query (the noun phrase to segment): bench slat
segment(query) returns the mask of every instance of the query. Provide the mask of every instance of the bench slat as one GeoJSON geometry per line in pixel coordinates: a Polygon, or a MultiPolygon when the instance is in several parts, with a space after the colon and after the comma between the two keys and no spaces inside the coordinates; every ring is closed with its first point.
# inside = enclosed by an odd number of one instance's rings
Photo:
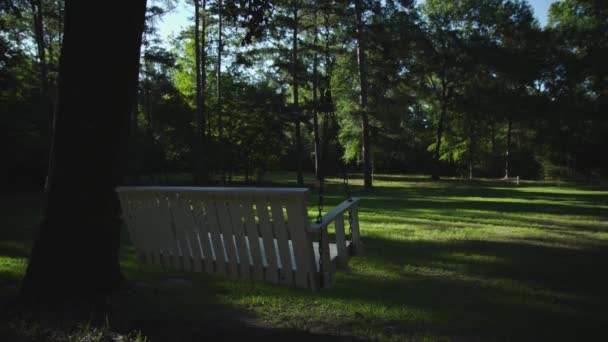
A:
{"type": "Polygon", "coordinates": [[[155,218],[156,204],[156,198],[148,196],[143,196],[132,193],[128,195],[134,207],[131,213],[136,216],[136,224],[135,229],[136,239],[141,249],[141,253],[149,264],[155,264],[160,265],[160,247],[157,242],[157,237],[152,233],[154,230],[153,222],[155,218]]]}
{"type": "Polygon", "coordinates": [[[175,199],[176,193],[163,193],[158,195],[161,199],[160,204],[166,211],[170,221],[171,232],[170,236],[167,240],[167,248],[169,252],[168,266],[175,269],[181,270],[183,269],[182,256],[182,246],[179,244],[184,237],[182,233],[177,231],[176,223],[172,209],[172,205],[175,199]]]}
{"type": "Polygon", "coordinates": [[[138,243],[135,248],[139,248],[140,257],[144,259],[146,264],[153,264],[154,262],[153,258],[150,253],[151,253],[150,244],[150,236],[145,234],[144,233],[147,226],[147,222],[150,218],[144,213],[145,209],[144,204],[140,198],[129,192],[129,200],[132,206],[132,210],[129,212],[134,216],[135,226],[133,227],[133,231],[135,235],[135,239],[138,243]]]}
{"type": "Polygon", "coordinates": [[[329,235],[327,229],[322,229],[320,232],[321,236],[320,253],[321,260],[316,263],[322,265],[322,269],[319,275],[321,279],[323,288],[330,288],[332,281],[331,277],[332,273],[331,264],[331,255],[330,250],[329,235]]]}
{"type": "Polygon", "coordinates": [[[312,242],[309,235],[304,228],[308,223],[307,213],[305,211],[304,198],[289,198],[286,205],[288,220],[288,227],[290,234],[296,261],[296,272],[295,279],[297,287],[317,289],[317,282],[315,278],[315,260],[312,242]]]}
{"type": "Polygon", "coordinates": [[[121,202],[122,216],[124,223],[127,227],[128,232],[130,240],[133,244],[136,251],[136,255],[140,261],[146,262],[141,243],[138,242],[137,226],[138,224],[137,207],[131,198],[128,193],[118,193],[120,202],[121,202]]]}
{"type": "Polygon", "coordinates": [[[216,209],[218,213],[218,225],[222,234],[221,239],[223,243],[227,259],[228,273],[231,276],[238,276],[237,265],[237,259],[234,242],[232,224],[228,211],[228,204],[229,200],[226,196],[226,194],[214,194],[216,209]]]}
{"type": "Polygon", "coordinates": [[[199,272],[203,270],[203,261],[197,239],[195,239],[197,233],[196,230],[197,230],[193,214],[190,208],[190,201],[180,193],[177,193],[172,203],[171,207],[176,228],[176,232],[182,239],[183,244],[181,244],[182,261],[186,269],[199,272]]]}
{"type": "Polygon", "coordinates": [[[215,271],[223,275],[227,274],[226,261],[223,244],[220,238],[220,231],[215,201],[210,197],[205,197],[203,202],[203,206],[206,213],[207,220],[213,249],[212,250],[215,262],[215,271]]]}
{"type": "Polygon", "coordinates": [[[254,280],[264,280],[263,272],[264,266],[260,250],[259,235],[252,206],[253,202],[250,196],[240,196],[242,204],[242,211],[245,221],[245,228],[248,241],[247,246],[252,258],[252,274],[254,280]]]}
{"type": "Polygon", "coordinates": [[[250,264],[249,255],[245,239],[245,230],[243,220],[243,216],[239,199],[238,199],[236,194],[232,193],[228,194],[227,193],[229,214],[232,222],[232,229],[234,236],[235,245],[239,263],[238,266],[240,278],[250,279],[251,276],[250,271],[250,264]]]}
{"type": "Polygon", "coordinates": [[[278,267],[275,249],[274,238],[269,218],[267,206],[268,204],[264,198],[256,197],[255,205],[259,222],[260,231],[263,239],[263,250],[265,253],[265,259],[267,262],[265,273],[265,280],[272,283],[277,283],[279,279],[278,276],[278,267]]]}
{"type": "Polygon", "coordinates": [[[133,212],[133,208],[131,202],[127,193],[118,193],[119,199],[122,205],[123,217],[124,222],[127,227],[131,241],[137,250],[138,245],[137,244],[135,230],[136,223],[135,222],[136,215],[133,212]]]}
{"type": "Polygon", "coordinates": [[[171,227],[171,223],[168,208],[164,194],[155,194],[149,200],[148,207],[149,209],[148,214],[151,219],[147,228],[149,233],[154,241],[153,245],[155,250],[152,252],[158,253],[158,263],[164,267],[169,267],[171,251],[171,243],[173,240],[173,234],[172,229],[166,229],[166,227],[171,227]]]}
{"type": "Polygon", "coordinates": [[[345,265],[348,259],[348,253],[346,245],[345,233],[344,220],[344,216],[345,215],[341,214],[336,217],[335,224],[336,246],[337,247],[338,263],[341,265],[345,265]]]}
{"type": "Polygon", "coordinates": [[[291,284],[293,283],[293,272],[291,258],[291,252],[289,247],[287,229],[283,215],[283,210],[281,200],[273,198],[271,203],[273,226],[279,251],[280,265],[280,283],[291,284]]]}
{"type": "MultiPolygon", "coordinates": [[[[210,234],[209,225],[205,213],[204,205],[201,197],[188,193],[188,197],[190,200],[192,207],[193,218],[197,228],[196,238],[199,249],[199,253],[201,253],[203,258],[203,264],[205,272],[213,273],[213,265],[214,261],[213,257],[212,248],[213,243],[210,239],[210,234]]],[[[181,195],[185,197],[185,194],[181,195]]]]}

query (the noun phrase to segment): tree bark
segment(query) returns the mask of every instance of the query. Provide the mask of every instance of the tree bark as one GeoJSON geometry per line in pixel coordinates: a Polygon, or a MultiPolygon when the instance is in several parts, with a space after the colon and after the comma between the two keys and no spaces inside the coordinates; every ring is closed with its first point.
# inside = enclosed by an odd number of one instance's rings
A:
{"type": "Polygon", "coordinates": [[[468,177],[470,181],[471,180],[473,179],[474,157],[475,145],[475,133],[474,122],[473,118],[468,115],[469,117],[467,118],[469,129],[468,136],[469,134],[468,140],[469,138],[468,149],[468,165],[469,173],[468,177]]]}
{"type": "Polygon", "coordinates": [[[362,0],[356,0],[355,4],[357,35],[357,52],[360,81],[360,104],[361,120],[363,147],[362,149],[363,159],[364,187],[367,190],[372,189],[372,169],[370,151],[371,153],[371,146],[369,134],[368,103],[368,79],[366,57],[366,42],[363,30],[364,26],[362,16],[362,0]]]}
{"type": "MultiPolygon", "coordinates": [[[[313,81],[312,86],[313,106],[312,110],[313,114],[313,124],[314,146],[314,159],[315,175],[319,178],[319,164],[320,160],[319,156],[320,150],[320,142],[318,120],[318,84],[318,55],[315,50],[313,57],[313,81]]],[[[318,33],[317,28],[317,10],[315,7],[314,18],[314,31],[313,46],[316,48],[318,40],[317,37],[318,33]]]]}
{"type": "Polygon", "coordinates": [[[298,61],[298,28],[299,24],[298,11],[298,4],[297,1],[294,5],[293,14],[293,20],[292,53],[292,59],[293,67],[292,71],[294,112],[295,112],[295,127],[297,170],[297,185],[304,185],[302,166],[302,153],[301,130],[301,124],[299,102],[298,73],[297,75],[298,61]]]}
{"type": "MultiPolygon", "coordinates": [[[[204,59],[201,57],[204,50],[204,38],[203,43],[201,47],[199,27],[200,21],[200,0],[194,0],[195,10],[195,14],[194,18],[195,22],[194,30],[195,40],[195,55],[196,89],[196,108],[198,124],[197,140],[198,148],[195,148],[196,154],[195,160],[197,168],[196,169],[195,179],[197,184],[203,184],[206,179],[205,146],[206,139],[205,132],[204,100],[203,89],[203,78],[202,74],[204,59]]],[[[205,8],[205,0],[203,0],[203,12],[205,8]]],[[[203,23],[203,34],[204,36],[205,28],[203,23]]]]}
{"type": "Polygon", "coordinates": [[[440,155],[441,144],[445,122],[445,119],[447,115],[448,106],[448,102],[451,96],[452,89],[448,87],[448,83],[444,74],[441,79],[441,94],[439,94],[441,106],[440,115],[438,122],[436,134],[436,146],[434,156],[434,165],[432,175],[432,179],[437,180],[441,177],[439,175],[440,171],[440,155]]]}
{"type": "Polygon", "coordinates": [[[124,153],[129,131],[129,115],[136,100],[139,57],[146,5],[146,0],[121,1],[111,0],[96,8],[93,15],[89,2],[66,0],[65,11],[65,30],[60,67],[58,107],[56,112],[44,216],[36,235],[27,270],[21,288],[21,298],[48,301],[60,301],[68,297],[92,298],[105,295],[119,288],[124,282],[118,259],[121,222],[119,218],[120,207],[114,188],[120,180],[123,170],[120,154],[124,153]]]}
{"type": "Polygon", "coordinates": [[[491,171],[492,175],[496,174],[498,170],[497,171],[498,163],[497,153],[496,138],[496,122],[492,119],[490,123],[490,132],[491,154],[491,171]]]}
{"type": "Polygon", "coordinates": [[[223,46],[222,45],[222,0],[218,0],[218,44],[217,63],[216,76],[217,98],[218,131],[219,166],[221,174],[221,183],[224,183],[226,174],[225,170],[224,149],[223,134],[222,101],[221,76],[222,50],[223,46]]]}
{"type": "Polygon", "coordinates": [[[437,180],[439,179],[440,163],[440,155],[441,157],[440,151],[443,132],[444,127],[444,123],[447,110],[447,105],[444,103],[442,103],[442,107],[440,112],[440,116],[438,122],[436,134],[436,143],[434,157],[434,165],[432,177],[433,179],[437,180]]]}
{"type": "MultiPolygon", "coordinates": [[[[207,74],[207,56],[206,52],[207,24],[206,0],[203,0],[202,7],[201,40],[200,52],[201,60],[200,66],[201,84],[201,112],[198,114],[201,115],[199,119],[203,123],[201,127],[203,129],[198,133],[204,138],[204,148],[207,144],[207,138],[209,137],[210,125],[206,120],[205,114],[206,110],[205,103],[206,105],[207,74]]],[[[205,172],[207,177],[209,171],[207,165],[205,165],[205,172]]],[[[205,162],[208,160],[206,154],[203,158],[205,162]]]]}

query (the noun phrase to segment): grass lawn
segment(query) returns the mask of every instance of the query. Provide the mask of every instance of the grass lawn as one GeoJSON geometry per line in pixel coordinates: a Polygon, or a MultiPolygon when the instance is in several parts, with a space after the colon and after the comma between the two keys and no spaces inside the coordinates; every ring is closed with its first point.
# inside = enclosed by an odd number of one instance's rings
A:
{"type": "MultiPolygon", "coordinates": [[[[123,248],[123,270],[134,286],[130,294],[120,297],[120,311],[108,324],[119,331],[138,330],[153,340],[188,339],[204,335],[204,322],[239,321],[274,332],[307,333],[348,336],[377,340],[589,340],[608,340],[608,193],[608,187],[566,184],[560,186],[526,181],[519,185],[488,181],[468,182],[454,180],[432,182],[421,176],[377,175],[373,193],[361,193],[361,180],[351,180],[355,195],[362,198],[360,213],[362,239],[366,247],[365,254],[350,259],[350,272],[338,272],[334,289],[315,293],[303,290],[242,281],[203,274],[185,273],[136,264],[130,245],[123,248]],[[172,286],[166,279],[186,279],[194,286],[172,286]]],[[[39,217],[40,196],[36,194],[13,194],[0,197],[0,299],[14,295],[25,268],[33,228],[39,217]]],[[[343,200],[341,179],[330,180],[327,198],[329,208],[343,200]]],[[[309,216],[315,217],[316,192],[310,194],[309,216]]]]}

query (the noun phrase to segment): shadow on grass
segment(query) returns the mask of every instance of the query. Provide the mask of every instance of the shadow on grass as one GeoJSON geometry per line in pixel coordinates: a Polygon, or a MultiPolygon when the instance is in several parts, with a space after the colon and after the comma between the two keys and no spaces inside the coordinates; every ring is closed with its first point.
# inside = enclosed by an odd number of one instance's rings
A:
{"type": "MultiPolygon", "coordinates": [[[[0,320],[7,325],[0,324],[0,341],[14,341],[114,340],[119,337],[129,341],[139,334],[153,341],[255,340],[276,341],[364,341],[358,338],[317,333],[297,329],[279,328],[262,322],[253,314],[221,302],[217,298],[226,292],[225,279],[197,273],[187,273],[150,266],[134,265],[128,246],[123,252],[125,260],[122,269],[129,277],[130,287],[112,296],[99,307],[79,302],[64,302],[57,306],[28,308],[14,305],[23,270],[6,269],[0,272],[0,320]]],[[[0,260],[12,260],[25,261],[28,255],[19,248],[0,248],[0,260]]]]}
{"type": "Polygon", "coordinates": [[[130,289],[115,295],[101,310],[79,303],[67,302],[58,307],[29,309],[13,306],[30,252],[34,230],[39,220],[41,194],[0,195],[0,299],[0,341],[38,341],[87,340],[113,340],[120,336],[126,339],[135,337],[134,330],[153,341],[238,340],[293,341],[358,341],[354,338],[310,333],[302,330],[280,328],[264,325],[253,315],[219,302],[216,297],[226,290],[218,286],[218,279],[201,274],[185,273],[138,265],[133,260],[133,249],[125,229],[121,235],[123,245],[120,252],[124,271],[130,279],[130,289]],[[192,281],[192,287],[175,288],[165,283],[168,279],[192,281]]]}
{"type": "MultiPolygon", "coordinates": [[[[389,239],[379,234],[369,233],[362,226],[367,253],[351,260],[352,274],[338,273],[336,287],[329,291],[317,293],[225,279],[198,274],[176,272],[135,265],[129,246],[123,250],[124,269],[132,282],[133,289],[116,297],[108,316],[113,328],[124,333],[135,329],[154,340],[248,339],[281,340],[335,340],[336,336],[314,335],[301,330],[281,329],[262,324],[248,305],[229,305],[224,298],[266,298],[286,307],[287,317],[300,309],[302,316],[312,322],[281,322],[283,326],[307,326],[312,330],[318,325],[324,325],[324,331],[331,331],[327,324],[335,324],[345,331],[360,329],[373,334],[416,336],[447,336],[483,340],[499,338],[518,340],[578,340],[601,336],[608,320],[605,316],[608,260],[606,248],[587,248],[584,242],[575,249],[546,245],[556,239],[513,235],[505,242],[482,240],[443,241],[389,239]],[[332,323],[314,311],[315,303],[328,305],[342,321],[332,323]],[[164,281],[174,278],[192,281],[192,287],[176,288],[167,287],[164,281]]],[[[462,225],[485,224],[483,220],[501,220],[501,213],[514,214],[498,224],[523,227],[532,224],[579,239],[575,231],[604,232],[603,227],[561,223],[534,215],[602,217],[608,217],[605,193],[546,193],[507,188],[477,187],[447,181],[427,184],[417,183],[380,188],[370,193],[362,193],[362,214],[367,214],[366,222],[391,218],[405,224],[411,215],[447,223],[459,220],[462,225]],[[504,197],[518,201],[500,201],[504,197]],[[546,201],[550,203],[535,203],[530,201],[546,201]]],[[[1,232],[12,239],[0,244],[0,255],[22,260],[29,252],[24,232],[1,232]]],[[[328,185],[328,206],[338,204],[343,198],[341,184],[328,185]]],[[[412,230],[431,229],[442,225],[410,221],[412,230]]],[[[17,282],[18,271],[0,275],[17,282]]],[[[270,304],[261,304],[261,310],[277,310],[270,304]]],[[[314,189],[310,196],[313,203],[316,199],[314,189]]],[[[598,247],[606,240],[597,239],[598,247]]]]}
{"type": "Polygon", "coordinates": [[[279,328],[263,323],[253,314],[220,302],[217,298],[227,290],[221,286],[222,281],[216,277],[199,274],[152,270],[152,274],[143,275],[144,282],[134,281],[133,286],[134,290],[122,296],[110,319],[115,322],[113,328],[126,334],[134,329],[139,330],[153,341],[251,340],[278,341],[364,341],[356,338],[312,333],[296,329],[279,328]],[[163,285],[167,279],[190,279],[194,286],[179,289],[167,287],[163,285]],[[165,279],[165,281],[154,281],[156,277],[165,279]]]}
{"type": "Polygon", "coordinates": [[[384,307],[401,307],[428,312],[431,320],[427,326],[416,321],[402,321],[400,327],[403,332],[420,330],[454,336],[521,339],[576,339],[585,336],[601,336],[608,321],[604,313],[607,303],[608,276],[604,270],[608,268],[608,252],[566,249],[507,242],[477,241],[432,242],[424,241],[397,241],[367,236],[365,240],[367,253],[358,260],[353,260],[353,274],[339,276],[337,287],[326,296],[342,298],[347,301],[360,301],[376,303],[384,307]]]}
{"type": "Polygon", "coordinates": [[[608,266],[608,252],[566,249],[513,242],[473,241],[434,242],[430,241],[399,241],[372,236],[365,236],[366,253],[350,260],[352,272],[339,272],[334,289],[317,293],[268,285],[260,286],[240,281],[230,285],[215,283],[210,291],[221,296],[244,298],[248,305],[266,301],[272,302],[262,306],[262,310],[269,309],[275,314],[275,305],[292,307],[291,319],[301,320],[301,324],[326,329],[333,323],[344,331],[362,329],[378,336],[428,336],[432,339],[446,337],[467,340],[577,340],[601,337],[608,320],[604,313],[608,300],[604,292],[608,285],[608,277],[604,271],[608,266]],[[327,316],[319,315],[318,311],[327,312],[327,316]]]}

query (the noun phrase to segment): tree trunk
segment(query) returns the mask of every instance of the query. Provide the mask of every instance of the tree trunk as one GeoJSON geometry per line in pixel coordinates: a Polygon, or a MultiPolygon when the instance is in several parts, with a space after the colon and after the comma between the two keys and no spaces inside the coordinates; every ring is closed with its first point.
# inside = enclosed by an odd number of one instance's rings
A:
{"type": "Polygon", "coordinates": [[[491,120],[490,125],[490,131],[491,153],[491,173],[493,177],[495,173],[496,173],[498,164],[497,154],[496,137],[496,124],[494,120],[491,120]]]}
{"type": "Polygon", "coordinates": [[[371,150],[369,133],[368,106],[368,85],[366,55],[366,45],[365,36],[363,31],[362,6],[362,0],[356,0],[355,4],[357,35],[357,52],[360,82],[360,100],[361,122],[362,129],[363,151],[362,149],[363,158],[364,188],[369,191],[372,187],[372,171],[371,158],[370,154],[371,150]]]}
{"type": "MultiPolygon", "coordinates": [[[[313,81],[312,85],[313,107],[312,109],[313,113],[313,124],[314,146],[314,159],[315,175],[319,178],[319,164],[320,160],[319,156],[320,150],[320,142],[318,120],[318,84],[318,55],[316,51],[313,56],[313,81]]],[[[314,17],[314,31],[313,46],[316,48],[318,40],[317,37],[317,11],[315,8],[314,17]]]]}
{"type": "Polygon", "coordinates": [[[222,100],[221,77],[222,49],[223,48],[222,43],[222,0],[218,0],[218,44],[217,63],[216,76],[217,98],[218,131],[219,166],[221,174],[220,178],[222,185],[225,181],[225,168],[224,153],[222,111],[222,100]]]}
{"type": "MultiPolygon", "coordinates": [[[[200,52],[201,60],[200,66],[201,82],[201,110],[199,119],[203,124],[199,133],[203,137],[204,147],[206,147],[207,139],[209,135],[210,125],[206,120],[205,114],[206,108],[207,71],[206,69],[207,57],[206,51],[207,23],[206,0],[203,0],[202,7],[201,40],[200,52]]],[[[207,166],[205,164],[205,169],[206,177],[209,171],[207,166]]],[[[206,161],[208,160],[206,155],[203,155],[203,160],[206,161]]]]}
{"type": "Polygon", "coordinates": [[[443,134],[444,126],[448,108],[448,102],[451,97],[452,93],[452,88],[448,87],[448,83],[444,73],[441,78],[441,94],[439,94],[440,98],[439,100],[441,104],[440,116],[438,121],[436,137],[436,147],[434,157],[434,165],[432,175],[432,179],[437,180],[441,177],[439,176],[440,170],[440,159],[441,143],[443,134]]]}
{"type": "Polygon", "coordinates": [[[441,144],[444,126],[445,117],[447,112],[447,103],[443,99],[441,108],[440,115],[438,122],[436,134],[436,143],[434,157],[434,165],[432,177],[435,181],[439,179],[440,165],[440,159],[441,153],[440,155],[441,144]]]}
{"type": "MultiPolygon", "coordinates": [[[[196,108],[198,123],[198,140],[197,138],[198,148],[193,149],[196,151],[195,161],[197,166],[196,170],[195,179],[197,184],[203,184],[206,180],[207,176],[205,158],[205,148],[206,144],[205,127],[205,114],[204,116],[205,103],[203,91],[203,73],[205,60],[203,59],[204,47],[205,24],[203,22],[203,41],[201,46],[199,29],[200,19],[200,0],[194,0],[195,8],[195,49],[196,93],[196,108]]],[[[206,1],[203,0],[203,13],[205,10],[206,1]]]]}
{"type": "Polygon", "coordinates": [[[293,67],[292,71],[293,85],[293,97],[295,117],[295,128],[297,168],[297,185],[304,185],[302,166],[302,153],[301,130],[299,100],[298,77],[297,73],[298,63],[298,42],[297,44],[299,22],[298,21],[298,5],[297,2],[294,6],[293,21],[292,54],[292,59],[293,67]]]}
{"type": "Polygon", "coordinates": [[[468,155],[468,161],[469,177],[468,175],[469,180],[472,180],[473,178],[474,155],[474,132],[472,119],[469,118],[469,132],[468,155]]]}
{"type": "MultiPolygon", "coordinates": [[[[323,123],[323,141],[319,140],[319,147],[321,150],[321,154],[319,162],[319,173],[325,175],[328,173],[326,161],[327,161],[326,156],[328,152],[329,136],[327,128],[331,124],[332,127],[337,127],[337,125],[333,111],[333,100],[331,84],[331,80],[333,72],[333,66],[330,51],[329,17],[326,13],[324,23],[326,29],[325,36],[324,53],[325,65],[324,88],[321,92],[320,101],[323,105],[324,120],[323,123]]],[[[318,83],[318,74],[317,76],[317,85],[318,83]]],[[[331,133],[335,134],[337,133],[333,132],[331,133]]],[[[346,169],[344,171],[346,175],[346,169]]]]}
{"type": "Polygon", "coordinates": [[[119,288],[124,281],[119,264],[118,255],[121,223],[119,202],[114,189],[122,175],[123,167],[120,162],[129,131],[129,115],[136,100],[140,49],[146,6],[146,0],[128,1],[109,0],[92,12],[89,2],[66,0],[65,11],[65,30],[60,67],[58,104],[53,135],[45,212],[37,233],[21,290],[21,299],[37,299],[47,301],[60,301],[68,297],[92,298],[105,295],[119,288]],[[112,18],[112,23],[108,24],[108,18],[112,18]]]}
{"type": "Polygon", "coordinates": [[[505,156],[505,174],[504,178],[508,180],[510,168],[510,157],[511,139],[512,125],[512,121],[509,117],[508,121],[507,130],[507,138],[505,156]]]}

